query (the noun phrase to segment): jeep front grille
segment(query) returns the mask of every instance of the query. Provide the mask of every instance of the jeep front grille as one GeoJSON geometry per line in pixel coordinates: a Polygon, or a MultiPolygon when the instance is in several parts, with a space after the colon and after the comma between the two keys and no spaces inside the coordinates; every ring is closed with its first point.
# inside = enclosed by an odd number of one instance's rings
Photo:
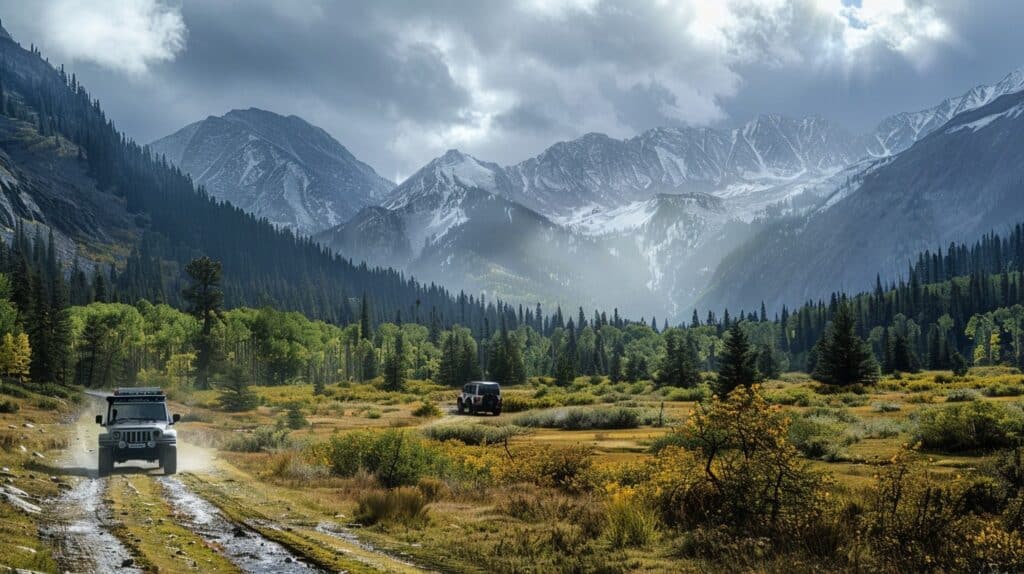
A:
{"type": "Polygon", "coordinates": [[[144,443],[151,440],[152,431],[148,430],[129,430],[122,432],[121,440],[128,443],[144,443]]]}

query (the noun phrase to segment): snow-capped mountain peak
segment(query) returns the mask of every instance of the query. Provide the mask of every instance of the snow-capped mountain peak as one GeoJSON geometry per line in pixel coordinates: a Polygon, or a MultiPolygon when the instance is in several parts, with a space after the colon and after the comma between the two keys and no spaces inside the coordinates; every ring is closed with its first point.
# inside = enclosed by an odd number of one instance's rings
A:
{"type": "Polygon", "coordinates": [[[491,192],[508,191],[498,188],[508,183],[503,168],[496,164],[479,160],[456,149],[450,149],[443,155],[433,160],[397,186],[383,203],[384,207],[395,210],[406,209],[413,205],[416,210],[436,208],[449,202],[452,192],[474,188],[491,192]]]}
{"type": "Polygon", "coordinates": [[[296,116],[285,116],[255,108],[233,110],[222,116],[209,116],[149,145],[151,149],[188,173],[210,193],[276,225],[289,228],[303,235],[310,235],[348,220],[362,208],[376,203],[394,186],[321,129],[296,116]]]}
{"type": "Polygon", "coordinates": [[[1002,96],[1024,90],[1024,68],[1018,68],[1005,76],[996,83],[979,85],[958,96],[945,99],[936,106],[915,112],[902,112],[884,119],[873,132],[863,138],[867,154],[872,157],[883,157],[896,154],[908,148],[914,143],[942,126],[958,115],[985,106],[1002,96]]]}

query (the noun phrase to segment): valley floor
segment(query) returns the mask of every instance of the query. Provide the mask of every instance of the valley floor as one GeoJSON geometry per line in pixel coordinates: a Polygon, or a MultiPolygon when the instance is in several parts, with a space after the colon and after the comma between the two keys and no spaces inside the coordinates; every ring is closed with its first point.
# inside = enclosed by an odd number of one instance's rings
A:
{"type": "MultiPolygon", "coordinates": [[[[623,544],[608,533],[606,492],[540,485],[509,478],[531,451],[560,452],[582,447],[593,461],[595,477],[626,476],[628,467],[651,459],[651,446],[682,425],[695,405],[691,390],[657,389],[646,383],[596,385],[582,380],[568,389],[551,389],[539,382],[506,391],[506,400],[523,411],[492,417],[455,416],[452,391],[413,381],[403,393],[382,392],[371,384],[334,385],[317,397],[310,386],[254,387],[264,404],[251,412],[231,414],[216,409],[216,392],[172,392],[175,411],[182,412],[179,476],[163,477],[159,470],[120,464],[111,478],[96,478],[94,398],[86,397],[83,406],[64,399],[57,405],[32,393],[0,398],[19,407],[0,415],[0,459],[3,463],[0,511],[0,567],[46,572],[557,572],[572,571],[647,572],[720,571],[730,568],[680,553],[684,542],[669,529],[658,529],[640,543],[623,544]],[[399,519],[366,520],[368,494],[384,492],[375,477],[360,472],[344,477],[310,461],[309,453],[354,429],[418,429],[418,436],[441,437],[442,430],[463,438],[435,445],[461,464],[457,479],[420,479],[414,490],[425,495],[425,506],[399,519]],[[544,429],[547,414],[573,411],[597,413],[618,407],[643,413],[631,428],[544,429]],[[299,410],[309,422],[292,431],[283,424],[289,410],[299,410]],[[481,446],[473,444],[477,432],[498,434],[481,446]],[[471,473],[473,463],[489,472],[471,473]],[[274,444],[250,444],[255,440],[274,440],[274,444]],[[276,439],[257,438],[273,430],[276,439]]],[[[834,478],[833,491],[842,497],[864,490],[912,437],[922,411],[965,400],[1010,405],[1024,392],[1024,378],[1010,369],[976,369],[972,375],[954,381],[944,372],[888,378],[863,393],[821,393],[806,376],[794,374],[765,384],[765,397],[794,416],[828,427],[805,454],[813,466],[834,478]]],[[[938,475],[957,476],[987,463],[988,451],[951,454],[934,451],[917,455],[938,475]]],[[[732,568],[771,571],[820,571],[828,564],[754,562],[732,568]]]]}

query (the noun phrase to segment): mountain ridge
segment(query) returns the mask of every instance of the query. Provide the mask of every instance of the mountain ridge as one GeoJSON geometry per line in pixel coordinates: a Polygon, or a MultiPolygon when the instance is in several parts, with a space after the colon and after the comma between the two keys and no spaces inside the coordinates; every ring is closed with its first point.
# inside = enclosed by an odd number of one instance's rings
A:
{"type": "Polygon", "coordinates": [[[294,115],[284,116],[256,108],[232,110],[222,116],[209,116],[150,144],[150,149],[185,171],[216,198],[225,200],[277,226],[291,229],[303,235],[310,235],[348,220],[363,208],[377,203],[394,186],[323,130],[294,115]]]}

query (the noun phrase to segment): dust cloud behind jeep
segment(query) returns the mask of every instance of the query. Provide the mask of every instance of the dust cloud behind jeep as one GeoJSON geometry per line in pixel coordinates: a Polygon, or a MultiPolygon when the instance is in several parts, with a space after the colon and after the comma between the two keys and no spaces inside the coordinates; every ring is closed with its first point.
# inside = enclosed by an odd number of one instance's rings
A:
{"type": "Polygon", "coordinates": [[[468,411],[471,415],[480,412],[490,412],[497,416],[501,413],[502,403],[500,386],[497,382],[479,381],[472,381],[464,386],[457,400],[457,409],[460,414],[468,411]]]}
{"type": "Polygon", "coordinates": [[[177,466],[177,450],[176,431],[170,427],[181,418],[176,414],[171,416],[167,408],[166,397],[160,388],[117,388],[112,395],[106,397],[107,407],[106,416],[96,415],[96,422],[107,430],[99,435],[98,454],[98,476],[106,476],[113,472],[113,464],[131,461],[158,462],[165,474],[175,474],[177,466]]]}

